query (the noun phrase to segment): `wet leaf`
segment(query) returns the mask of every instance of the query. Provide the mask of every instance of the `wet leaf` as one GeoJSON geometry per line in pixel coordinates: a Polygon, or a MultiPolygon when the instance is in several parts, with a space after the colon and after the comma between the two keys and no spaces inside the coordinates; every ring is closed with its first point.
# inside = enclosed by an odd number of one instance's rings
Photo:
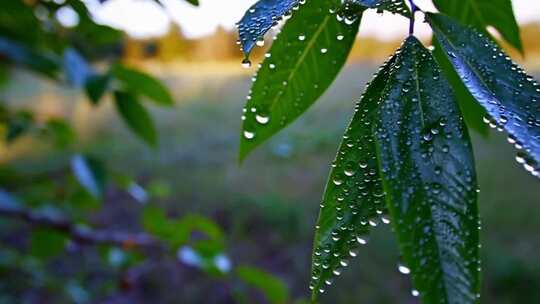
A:
{"type": "Polygon", "coordinates": [[[270,304],[286,304],[289,297],[289,293],[287,287],[283,281],[260,269],[249,266],[240,265],[236,269],[236,275],[246,284],[254,287],[261,291],[265,296],[270,304]]]}
{"type": "Polygon", "coordinates": [[[168,90],[159,80],[145,73],[122,65],[115,65],[112,70],[112,74],[123,83],[124,87],[132,93],[145,96],[159,105],[165,105],[169,106],[174,104],[173,99],[168,90]]]}
{"type": "Polygon", "coordinates": [[[158,142],[157,133],[154,124],[148,112],[133,94],[127,92],[117,91],[114,94],[116,107],[118,112],[124,121],[133,132],[147,143],[153,147],[157,146],[157,140],[158,142]]]}
{"type": "Polygon", "coordinates": [[[488,112],[491,117],[486,117],[487,122],[494,127],[506,130],[509,134],[509,141],[515,145],[518,150],[517,161],[523,165],[527,171],[538,177],[540,173],[540,85],[519,66],[513,62],[489,37],[470,28],[465,27],[443,15],[435,14],[428,14],[428,20],[434,30],[435,36],[460,77],[465,85],[476,99],[488,112]]]}
{"type": "Polygon", "coordinates": [[[452,17],[464,24],[471,25],[487,34],[487,27],[491,26],[499,32],[503,38],[519,51],[523,52],[523,48],[520,36],[519,27],[515,18],[512,6],[511,0],[434,0],[433,3],[440,12],[452,17]]]}
{"type": "Polygon", "coordinates": [[[248,9],[246,13],[238,23],[239,39],[245,56],[248,57],[251,51],[255,46],[259,40],[263,39],[264,34],[273,26],[277,25],[278,21],[282,19],[284,15],[291,15],[293,8],[298,9],[301,3],[306,1],[294,0],[260,0],[248,9]]]}
{"type": "Polygon", "coordinates": [[[360,21],[360,17],[338,21],[335,14],[328,11],[340,4],[340,0],[312,0],[307,2],[301,8],[285,25],[277,40],[273,44],[256,76],[256,80],[251,90],[245,109],[240,148],[240,159],[244,158],[250,151],[293,121],[315,102],[331,84],[344,64],[355,39],[360,21]]]}
{"type": "Polygon", "coordinates": [[[383,177],[387,203],[405,265],[400,266],[400,272],[412,274],[414,287],[424,303],[477,303],[479,290],[478,223],[476,175],[470,140],[455,98],[449,84],[430,53],[413,37],[409,37],[399,51],[383,94],[382,101],[374,129],[377,149],[380,155],[379,164],[383,177]]]}
{"type": "Polygon", "coordinates": [[[486,114],[485,110],[476,100],[471,94],[461,80],[455,71],[452,65],[436,40],[433,41],[434,49],[432,53],[452,87],[455,93],[465,121],[467,126],[485,138],[487,138],[489,134],[489,127],[483,120],[486,114]]]}
{"type": "Polygon", "coordinates": [[[368,86],[355,110],[355,114],[345,133],[328,179],[317,225],[312,261],[312,278],[310,286],[314,298],[326,289],[326,285],[331,284],[356,254],[359,248],[367,243],[367,237],[372,225],[380,222],[380,218],[385,208],[384,193],[377,160],[376,148],[372,130],[383,90],[386,86],[393,58],[389,63],[385,64],[374,79],[368,86]]]}
{"type": "Polygon", "coordinates": [[[344,3],[351,3],[363,6],[369,8],[377,9],[379,11],[387,11],[391,12],[395,14],[400,14],[408,18],[411,14],[409,9],[403,0],[349,0],[344,3]]]}

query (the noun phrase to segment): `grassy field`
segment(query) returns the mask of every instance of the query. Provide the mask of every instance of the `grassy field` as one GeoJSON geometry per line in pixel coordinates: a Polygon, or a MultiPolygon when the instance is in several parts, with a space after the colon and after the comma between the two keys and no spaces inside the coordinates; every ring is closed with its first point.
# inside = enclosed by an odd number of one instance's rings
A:
{"type": "MultiPolygon", "coordinates": [[[[247,74],[177,73],[163,71],[162,75],[176,97],[177,106],[167,109],[152,108],[152,113],[160,131],[160,148],[152,151],[131,135],[117,118],[109,101],[95,111],[75,91],[57,89],[46,83],[39,82],[20,74],[4,94],[5,99],[13,103],[31,105],[38,108],[42,116],[63,115],[73,122],[83,142],[76,149],[100,155],[116,170],[134,173],[143,184],[155,179],[170,184],[170,198],[154,202],[166,207],[171,214],[200,213],[213,217],[223,226],[227,233],[234,262],[255,264],[277,275],[287,283],[296,298],[306,297],[313,229],[328,169],[355,104],[376,66],[356,64],[347,67],[333,86],[307,114],[254,153],[240,167],[237,158],[241,110],[251,82],[247,74]]],[[[538,182],[518,166],[514,159],[514,152],[503,136],[494,131],[488,139],[473,136],[481,190],[480,207],[483,222],[482,239],[484,303],[532,303],[540,297],[540,260],[537,253],[540,248],[540,188],[538,182]]],[[[418,303],[410,294],[410,279],[396,271],[399,255],[389,227],[381,227],[375,231],[369,243],[322,300],[327,303],[418,303]]],[[[46,166],[66,157],[65,153],[46,152],[48,147],[23,139],[13,147],[0,149],[0,159],[23,168],[46,166]]],[[[174,295],[180,304],[204,298],[207,284],[200,278],[185,283],[185,291],[174,295]]],[[[138,205],[120,207],[111,199],[104,207],[108,212],[106,223],[126,223],[125,217],[136,216],[138,205]]],[[[156,298],[171,298],[170,289],[165,286],[156,289],[156,298]]]]}

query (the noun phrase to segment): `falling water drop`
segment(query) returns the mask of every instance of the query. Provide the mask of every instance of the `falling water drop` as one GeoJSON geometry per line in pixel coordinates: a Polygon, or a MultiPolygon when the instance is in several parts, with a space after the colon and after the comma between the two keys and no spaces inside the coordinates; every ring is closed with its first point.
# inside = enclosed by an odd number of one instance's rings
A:
{"type": "Polygon", "coordinates": [[[242,62],[242,64],[241,62],[243,68],[247,69],[251,67],[251,65],[252,65],[250,60],[247,58],[245,58],[242,62]]]}

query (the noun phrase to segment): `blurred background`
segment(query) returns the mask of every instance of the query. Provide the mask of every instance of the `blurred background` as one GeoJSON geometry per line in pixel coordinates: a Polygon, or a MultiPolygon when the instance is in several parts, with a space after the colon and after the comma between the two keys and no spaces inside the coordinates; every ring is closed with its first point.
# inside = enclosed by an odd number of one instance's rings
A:
{"type": "MultiPolygon", "coordinates": [[[[2,133],[17,135],[0,144],[0,206],[15,206],[25,214],[0,212],[0,303],[307,303],[313,229],[330,164],[353,109],[366,83],[382,62],[399,46],[408,22],[400,17],[370,13],[363,22],[379,24],[362,30],[344,70],[326,94],[305,115],[258,150],[240,167],[237,157],[242,109],[255,69],[243,69],[234,24],[254,1],[239,1],[235,4],[217,0],[202,0],[199,8],[178,0],[162,1],[163,7],[153,1],[135,0],[84,1],[93,23],[106,25],[108,30],[81,37],[82,11],[66,5],[71,1],[22,1],[44,25],[51,21],[99,72],[104,72],[114,61],[161,79],[173,97],[174,106],[146,105],[160,138],[153,148],[132,133],[120,117],[110,94],[98,103],[90,103],[82,88],[5,64],[0,55],[0,98],[3,114],[16,111],[15,130],[11,118],[2,122],[2,133]],[[147,233],[167,243],[168,250],[146,244],[147,233]],[[111,31],[118,37],[98,45],[93,39],[111,31]],[[119,239],[104,241],[87,236],[102,233],[104,239],[112,238],[121,232],[119,239]],[[93,193],[97,183],[102,185],[100,194],[93,193]]],[[[480,188],[480,208],[482,220],[483,295],[485,303],[534,303],[540,296],[540,260],[537,253],[540,246],[540,188],[537,181],[521,168],[505,135],[493,130],[472,133],[480,188]]],[[[419,303],[411,294],[410,279],[396,270],[400,255],[388,225],[375,230],[368,243],[332,288],[320,299],[324,303],[419,303]]],[[[526,55],[507,49],[538,80],[540,73],[540,12],[535,1],[516,0],[514,4],[526,55]]],[[[26,19],[16,18],[19,30],[31,31],[26,19]]],[[[269,43],[254,52],[254,62],[259,62],[269,43]]],[[[429,43],[429,32],[418,26],[425,43],[429,43]]],[[[9,29],[6,15],[0,13],[3,30],[9,29]]],[[[45,27],[46,35],[54,31],[45,27]]],[[[0,52],[6,48],[0,41],[0,52]]]]}

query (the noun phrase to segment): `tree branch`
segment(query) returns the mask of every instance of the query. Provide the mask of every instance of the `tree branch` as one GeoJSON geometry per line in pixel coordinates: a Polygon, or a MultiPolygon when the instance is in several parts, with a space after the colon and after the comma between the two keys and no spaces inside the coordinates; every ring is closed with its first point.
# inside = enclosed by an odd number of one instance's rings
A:
{"type": "Polygon", "coordinates": [[[28,209],[16,206],[0,206],[0,216],[7,217],[24,221],[32,225],[50,228],[67,234],[72,240],[78,243],[91,244],[104,244],[122,247],[126,249],[139,248],[149,248],[163,251],[167,248],[163,243],[151,236],[145,233],[130,233],[106,230],[99,230],[85,227],[78,225],[63,217],[35,212],[28,209]]]}

